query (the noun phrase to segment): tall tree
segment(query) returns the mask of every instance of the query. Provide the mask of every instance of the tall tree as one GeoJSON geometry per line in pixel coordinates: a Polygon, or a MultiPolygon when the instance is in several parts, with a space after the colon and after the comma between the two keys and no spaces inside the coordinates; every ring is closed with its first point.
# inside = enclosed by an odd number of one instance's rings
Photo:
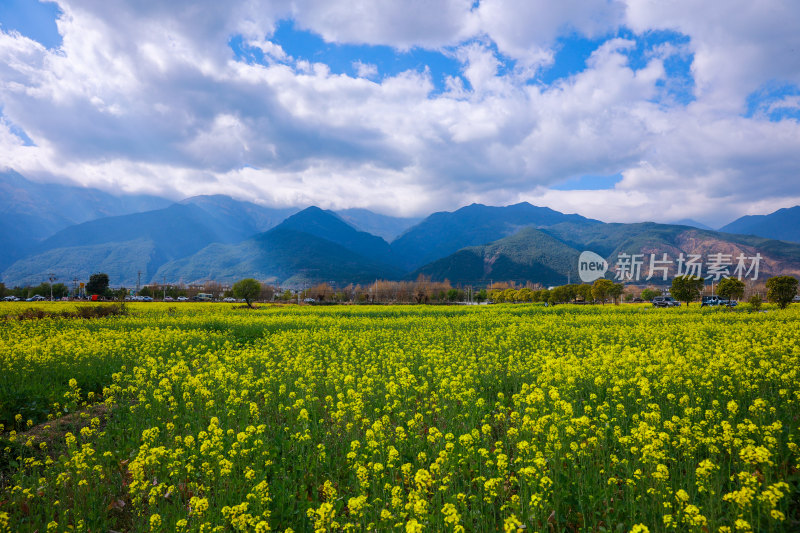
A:
{"type": "Polygon", "coordinates": [[[581,284],[577,286],[577,295],[585,302],[589,302],[592,298],[592,286],[588,284],[581,284]]]}
{"type": "Polygon", "coordinates": [[[248,307],[252,308],[252,302],[260,295],[261,289],[261,285],[257,280],[250,278],[246,278],[235,283],[232,288],[234,296],[240,299],[244,299],[248,307]]]}
{"type": "Polygon", "coordinates": [[[63,283],[55,283],[52,287],[52,294],[54,299],[60,299],[63,297],[68,296],[69,292],[69,288],[63,283]]]}
{"type": "Polygon", "coordinates": [[[782,310],[787,306],[797,294],[798,284],[798,280],[792,276],[776,276],[768,279],[766,283],[767,293],[767,298],[770,302],[777,303],[782,310]]]}
{"type": "Polygon", "coordinates": [[[704,279],[701,277],[684,275],[682,276],[677,276],[673,279],[671,289],[671,295],[680,302],[685,302],[688,307],[690,302],[699,298],[704,286],[704,279]]]}
{"type": "Polygon", "coordinates": [[[729,277],[721,280],[718,285],[717,290],[718,295],[729,300],[738,300],[743,298],[745,289],[745,282],[738,279],[729,277]]]}
{"type": "Polygon", "coordinates": [[[109,286],[109,276],[105,273],[96,273],[91,275],[85,288],[88,295],[103,295],[109,286]]]}
{"type": "Polygon", "coordinates": [[[617,284],[613,284],[609,291],[609,295],[613,300],[615,305],[619,305],[620,297],[624,291],[624,283],[619,283],[617,284]]]}
{"type": "Polygon", "coordinates": [[[602,305],[614,287],[614,283],[608,279],[602,278],[595,281],[592,286],[592,295],[595,300],[600,300],[602,305]]]}
{"type": "Polygon", "coordinates": [[[646,301],[652,301],[656,297],[662,295],[662,291],[658,289],[649,288],[645,288],[641,294],[641,298],[646,301]]]}

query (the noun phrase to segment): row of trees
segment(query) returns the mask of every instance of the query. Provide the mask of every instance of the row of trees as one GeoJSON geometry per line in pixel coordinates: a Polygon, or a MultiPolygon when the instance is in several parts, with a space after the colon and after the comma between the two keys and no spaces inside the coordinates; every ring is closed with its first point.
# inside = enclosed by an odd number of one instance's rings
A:
{"type": "Polygon", "coordinates": [[[551,289],[542,288],[536,289],[525,287],[519,289],[509,288],[502,290],[493,290],[489,292],[489,299],[498,303],[538,302],[544,302],[551,305],[567,303],[586,303],[593,302],[604,303],[608,300],[618,303],[624,289],[624,285],[615,283],[607,279],[600,279],[591,284],[569,284],[555,287],[551,289]]]}
{"type": "MultiPolygon", "coordinates": [[[[479,302],[487,299],[499,303],[532,302],[545,302],[551,305],[567,303],[584,303],[595,302],[603,304],[610,300],[618,305],[625,289],[624,284],[605,279],[598,279],[592,284],[567,284],[550,289],[530,287],[513,288],[509,286],[488,291],[484,289],[473,293],[466,289],[450,287],[449,282],[435,283],[421,276],[416,282],[393,282],[381,281],[368,286],[353,285],[337,290],[327,283],[321,283],[296,295],[289,291],[280,294],[276,299],[290,301],[297,297],[312,298],[319,302],[347,302],[370,303],[384,302],[407,303],[434,303],[457,302],[469,300],[479,302]]],[[[776,303],[783,309],[797,294],[798,280],[791,276],[777,276],[769,279],[766,284],[768,300],[776,303]]],[[[671,293],[674,298],[687,304],[700,298],[705,285],[703,277],[679,276],[672,281],[671,293]]],[[[231,292],[234,297],[247,300],[248,304],[256,300],[268,301],[273,298],[265,298],[265,286],[253,279],[247,279],[236,283],[231,292]]],[[[717,295],[732,300],[742,299],[745,291],[745,283],[735,278],[724,278],[717,287],[717,295]]],[[[648,288],[642,291],[641,296],[647,302],[662,294],[661,290],[648,288]]],[[[277,294],[276,289],[270,287],[266,294],[277,294]]]]}
{"type": "MultiPolygon", "coordinates": [[[[547,289],[532,290],[528,288],[495,290],[489,292],[489,298],[497,303],[534,302],[546,302],[551,305],[565,303],[582,303],[595,302],[604,303],[609,299],[618,304],[625,289],[624,285],[607,279],[600,279],[591,284],[570,284],[547,289]]],[[[791,276],[776,276],[766,281],[767,299],[784,309],[797,294],[798,280],[791,276]]],[[[679,276],[673,279],[670,293],[677,300],[688,304],[699,299],[705,287],[705,279],[700,277],[686,276],[679,276]]],[[[746,286],[744,282],[735,278],[723,278],[717,286],[717,296],[731,300],[739,300],[743,298],[746,286]]],[[[661,289],[647,288],[641,291],[641,298],[647,302],[662,294],[661,289]]],[[[628,293],[629,300],[633,300],[633,295],[628,293]]],[[[760,296],[753,297],[760,301],[760,296]]]]}
{"type": "MultiPolygon", "coordinates": [[[[434,283],[429,277],[421,276],[413,282],[379,281],[366,285],[351,284],[339,289],[328,283],[319,283],[298,293],[287,290],[281,291],[276,287],[250,279],[242,280],[229,289],[216,282],[209,282],[201,287],[189,287],[170,285],[148,285],[139,290],[139,295],[156,298],[165,297],[192,296],[199,292],[209,292],[215,297],[230,296],[246,300],[249,306],[254,301],[290,301],[308,298],[325,303],[441,303],[470,301],[481,302],[488,299],[498,303],[531,302],[545,302],[549,304],[603,302],[610,300],[618,304],[625,289],[624,285],[604,278],[597,280],[592,284],[569,284],[547,289],[535,284],[518,287],[508,283],[498,283],[491,290],[454,287],[447,281],[434,283]]],[[[776,276],[766,281],[767,299],[784,309],[797,294],[798,280],[791,276],[776,276]]],[[[46,282],[34,287],[8,289],[0,282],[0,298],[10,295],[25,298],[37,295],[59,299],[70,294],[69,288],[63,283],[50,284],[46,282]]],[[[702,277],[680,276],[673,279],[670,293],[675,299],[688,304],[699,299],[705,287],[705,281],[702,277]]],[[[86,295],[99,295],[109,299],[121,299],[129,293],[127,289],[110,290],[108,274],[96,273],[91,276],[85,287],[86,295]]],[[[735,278],[723,278],[717,286],[717,295],[737,301],[745,295],[745,283],[735,278]]],[[[663,293],[658,289],[646,287],[641,293],[641,298],[648,301],[663,293]]],[[[629,293],[626,299],[633,300],[633,294],[629,293]]]]}
{"type": "MultiPolygon", "coordinates": [[[[798,280],[792,276],[775,276],[767,280],[766,285],[768,301],[775,303],[783,310],[797,296],[798,280]]],[[[674,278],[672,282],[671,294],[675,299],[688,304],[699,299],[704,288],[705,281],[702,277],[688,276],[679,276],[674,278]]],[[[723,278],[717,286],[717,293],[720,297],[731,300],[738,300],[744,297],[745,289],[745,282],[735,278],[723,278]]],[[[760,298],[757,294],[750,301],[760,303],[760,298]]]]}

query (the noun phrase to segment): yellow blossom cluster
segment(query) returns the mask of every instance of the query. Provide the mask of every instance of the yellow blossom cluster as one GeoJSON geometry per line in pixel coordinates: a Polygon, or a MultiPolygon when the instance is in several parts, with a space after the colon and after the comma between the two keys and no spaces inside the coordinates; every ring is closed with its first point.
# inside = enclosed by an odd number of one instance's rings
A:
{"type": "Polygon", "coordinates": [[[547,308],[535,305],[458,307],[350,306],[310,308],[279,306],[250,310],[210,304],[134,304],[130,315],[83,321],[57,317],[5,323],[0,330],[0,467],[0,531],[448,531],[790,531],[797,524],[800,454],[800,309],[739,314],[698,308],[657,310],[639,305],[547,308]]]}

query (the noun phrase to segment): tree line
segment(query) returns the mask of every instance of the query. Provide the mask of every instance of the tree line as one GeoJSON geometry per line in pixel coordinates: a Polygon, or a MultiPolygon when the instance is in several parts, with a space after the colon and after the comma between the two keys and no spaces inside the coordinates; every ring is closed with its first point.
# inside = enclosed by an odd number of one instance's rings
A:
{"type": "MultiPolygon", "coordinates": [[[[296,302],[311,299],[316,303],[381,303],[438,304],[462,302],[482,302],[511,303],[538,302],[553,305],[569,303],[620,303],[626,286],[603,277],[590,284],[569,284],[548,288],[532,283],[519,287],[512,282],[497,282],[486,288],[479,288],[454,286],[447,280],[437,282],[421,274],[415,281],[394,281],[378,280],[369,284],[351,284],[338,288],[332,283],[322,282],[301,290],[284,289],[249,278],[228,287],[216,282],[208,282],[201,287],[186,287],[182,285],[151,284],[141,288],[137,294],[157,299],[165,297],[193,296],[200,292],[206,292],[217,298],[230,296],[246,300],[249,306],[254,301],[296,302]]],[[[766,299],[784,309],[797,294],[798,280],[792,276],[776,276],[766,280],[766,299]]],[[[70,289],[63,283],[52,284],[44,282],[37,286],[10,289],[0,282],[0,298],[11,295],[23,299],[37,295],[57,299],[70,295],[70,289]]],[[[703,277],[677,276],[672,281],[669,294],[677,300],[688,304],[699,299],[707,283],[703,277]]],[[[108,274],[94,273],[85,286],[85,295],[99,295],[109,300],[122,299],[130,293],[126,288],[110,289],[108,274]]],[[[735,278],[722,278],[716,288],[717,295],[728,300],[740,300],[745,294],[745,283],[735,278]]],[[[663,293],[660,289],[648,287],[641,291],[641,298],[647,302],[663,293]]],[[[761,295],[754,295],[749,302],[755,306],[761,303],[761,295]]],[[[625,298],[630,301],[633,295],[628,293],[625,298]]]]}

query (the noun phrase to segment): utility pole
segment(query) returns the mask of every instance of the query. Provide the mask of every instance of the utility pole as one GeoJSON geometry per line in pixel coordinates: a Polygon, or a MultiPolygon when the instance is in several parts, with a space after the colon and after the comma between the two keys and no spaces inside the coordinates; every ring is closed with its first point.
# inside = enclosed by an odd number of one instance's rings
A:
{"type": "Polygon", "coordinates": [[[137,294],[139,293],[141,282],[141,275],[142,273],[140,269],[137,273],[137,283],[136,290],[137,294]]]}
{"type": "Polygon", "coordinates": [[[162,276],[162,283],[163,293],[162,302],[166,297],[166,287],[165,280],[165,276],[166,275],[162,276]]]}
{"type": "Polygon", "coordinates": [[[50,301],[53,301],[53,282],[58,279],[54,273],[50,273],[48,278],[50,282],[50,301]]]}

